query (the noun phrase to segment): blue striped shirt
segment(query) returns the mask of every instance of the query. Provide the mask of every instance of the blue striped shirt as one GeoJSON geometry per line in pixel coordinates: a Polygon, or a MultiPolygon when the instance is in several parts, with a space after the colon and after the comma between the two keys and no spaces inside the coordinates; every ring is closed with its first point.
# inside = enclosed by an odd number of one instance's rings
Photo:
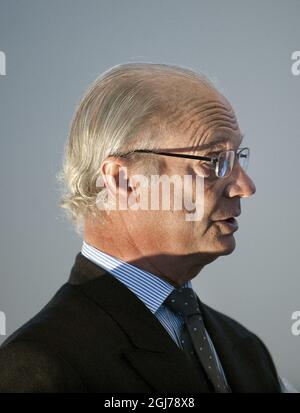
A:
{"type": "MultiPolygon", "coordinates": [[[[159,277],[137,267],[105,253],[99,250],[83,241],[81,252],[88,259],[103,268],[122,283],[137,296],[157,318],[177,345],[183,349],[180,337],[184,321],[182,316],[176,314],[164,305],[164,301],[175,288],[174,286],[159,277]]],[[[206,331],[210,346],[216,357],[221,374],[226,378],[219,359],[212,342],[206,331]]],[[[182,286],[192,288],[191,280],[182,286]]]]}

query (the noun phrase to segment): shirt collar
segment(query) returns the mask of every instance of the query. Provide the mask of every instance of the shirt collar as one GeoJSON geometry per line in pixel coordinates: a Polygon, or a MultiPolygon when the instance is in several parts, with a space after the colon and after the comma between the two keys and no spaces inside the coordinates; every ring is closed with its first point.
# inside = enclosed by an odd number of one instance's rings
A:
{"type": "MultiPolygon", "coordinates": [[[[121,282],[135,294],[148,308],[154,315],[156,313],[169,295],[175,288],[172,284],[151,273],[103,252],[83,241],[81,252],[84,256],[107,271],[121,282]]],[[[193,288],[190,280],[182,286],[185,287],[193,288]]]]}

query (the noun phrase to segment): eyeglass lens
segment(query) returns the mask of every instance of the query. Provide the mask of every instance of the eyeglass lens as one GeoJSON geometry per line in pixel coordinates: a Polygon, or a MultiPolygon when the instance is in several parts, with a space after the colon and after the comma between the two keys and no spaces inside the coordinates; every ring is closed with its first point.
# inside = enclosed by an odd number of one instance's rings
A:
{"type": "MultiPolygon", "coordinates": [[[[220,154],[218,160],[216,172],[218,177],[227,177],[231,172],[234,164],[235,158],[235,152],[233,151],[226,151],[221,153],[220,154]]],[[[249,158],[249,152],[248,148],[246,148],[239,152],[238,156],[241,167],[245,170],[247,169],[249,158]]]]}

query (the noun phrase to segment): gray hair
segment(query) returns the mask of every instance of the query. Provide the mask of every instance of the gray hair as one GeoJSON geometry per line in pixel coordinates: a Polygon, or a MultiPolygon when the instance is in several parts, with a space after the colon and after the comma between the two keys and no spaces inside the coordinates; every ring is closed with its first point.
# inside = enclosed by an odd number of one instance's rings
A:
{"type": "MultiPolygon", "coordinates": [[[[96,183],[100,173],[101,164],[106,157],[132,151],[136,149],[158,149],[158,138],[172,129],[172,125],[168,124],[168,107],[171,101],[160,89],[159,79],[167,79],[174,76],[179,80],[187,79],[213,87],[212,83],[204,76],[187,68],[174,65],[136,62],[118,65],[111,68],[99,76],[89,88],[79,104],[72,121],[69,136],[65,146],[63,165],[62,169],[57,175],[58,182],[63,185],[63,193],[59,202],[59,206],[65,209],[76,227],[77,232],[81,231],[84,219],[89,214],[95,215],[97,211],[96,199],[99,194],[96,183]]],[[[151,166],[143,162],[143,166],[147,169],[151,166]]],[[[101,188],[102,194],[105,198],[105,188],[101,188]]],[[[174,107],[171,111],[174,118],[174,107]]]]}

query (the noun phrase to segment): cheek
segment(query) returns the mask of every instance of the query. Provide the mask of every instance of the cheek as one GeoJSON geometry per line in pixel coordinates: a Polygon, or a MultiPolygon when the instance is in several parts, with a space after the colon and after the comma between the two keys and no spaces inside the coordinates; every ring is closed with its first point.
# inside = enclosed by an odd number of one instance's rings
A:
{"type": "Polygon", "coordinates": [[[223,187],[223,183],[222,186],[217,184],[220,182],[215,182],[213,183],[209,182],[205,182],[204,189],[204,214],[208,221],[209,220],[212,214],[216,211],[217,211],[221,204],[221,201],[223,197],[224,188],[223,187]]]}

